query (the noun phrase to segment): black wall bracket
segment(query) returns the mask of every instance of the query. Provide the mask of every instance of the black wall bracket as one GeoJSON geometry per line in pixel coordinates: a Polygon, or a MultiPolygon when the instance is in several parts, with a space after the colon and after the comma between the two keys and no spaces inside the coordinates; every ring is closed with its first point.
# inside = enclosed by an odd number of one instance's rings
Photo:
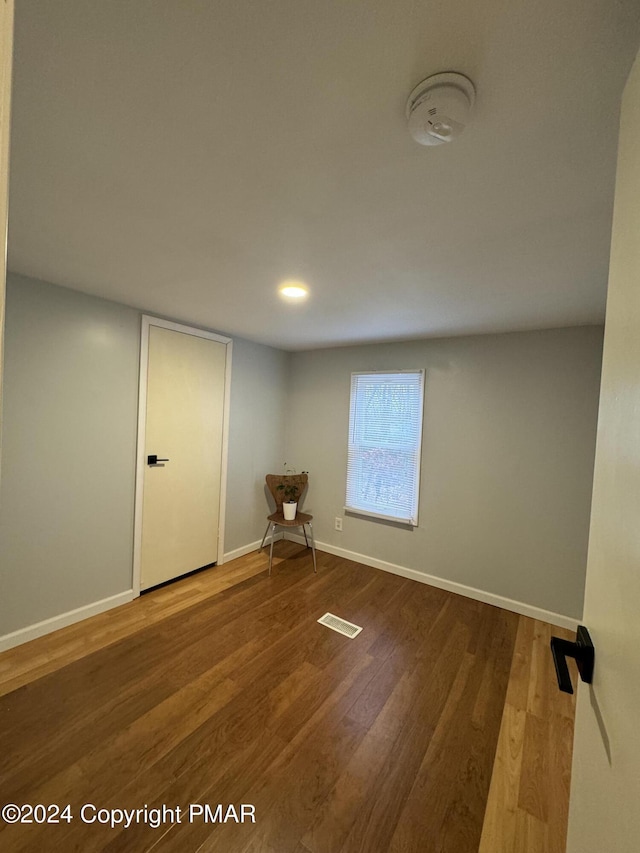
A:
{"type": "Polygon", "coordinates": [[[567,662],[567,657],[573,657],[576,661],[581,680],[588,684],[592,684],[595,655],[595,650],[588,631],[585,626],[578,626],[575,642],[552,636],[550,645],[555,667],[559,689],[564,692],[573,694],[574,690],[572,685],[567,662]]]}

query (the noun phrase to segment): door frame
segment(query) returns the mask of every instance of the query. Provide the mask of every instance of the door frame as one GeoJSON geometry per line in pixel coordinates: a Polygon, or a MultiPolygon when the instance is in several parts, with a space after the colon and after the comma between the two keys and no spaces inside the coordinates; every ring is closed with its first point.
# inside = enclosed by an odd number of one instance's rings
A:
{"type": "Polygon", "coordinates": [[[134,594],[139,597],[141,589],[141,559],[144,481],[146,467],[145,462],[148,361],[150,328],[154,326],[222,343],[226,347],[223,413],[220,500],[218,535],[218,558],[215,565],[222,565],[224,561],[224,538],[228,465],[229,424],[232,350],[233,340],[210,331],[147,315],[142,315],[138,404],[138,422],[137,437],[134,524],[133,578],[132,585],[134,594]]]}
{"type": "MultiPolygon", "coordinates": [[[[2,7],[0,14],[0,416],[2,412],[3,378],[3,353],[5,300],[7,265],[7,242],[9,174],[9,159],[11,120],[11,97],[13,62],[14,16],[14,0],[0,0],[2,7]]],[[[0,417],[0,449],[1,449],[1,421],[0,417]]]]}

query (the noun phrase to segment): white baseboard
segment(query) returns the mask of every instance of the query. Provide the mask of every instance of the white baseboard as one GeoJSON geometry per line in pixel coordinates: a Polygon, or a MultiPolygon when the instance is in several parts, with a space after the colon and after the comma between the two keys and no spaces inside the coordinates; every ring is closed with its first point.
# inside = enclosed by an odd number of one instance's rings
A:
{"type": "MultiPolygon", "coordinates": [[[[575,630],[580,623],[577,619],[553,612],[531,605],[459,583],[394,564],[355,552],[320,542],[316,542],[317,549],[362,564],[385,571],[492,605],[557,626],[575,630]]],[[[294,533],[287,533],[286,538],[301,544],[305,544],[304,536],[294,533]]]]}
{"type": "Polygon", "coordinates": [[[222,564],[226,564],[228,562],[243,556],[259,548],[261,540],[256,541],[235,549],[229,552],[226,552],[223,556],[223,560],[222,564]]]}
{"type": "MultiPolygon", "coordinates": [[[[254,551],[257,551],[260,546],[262,540],[256,540],[256,541],[228,552],[224,554],[223,561],[220,565],[225,564],[230,561],[236,559],[254,551]]],[[[276,533],[274,541],[280,541],[283,537],[283,533],[281,532],[276,533]]],[[[268,536],[264,546],[268,546],[270,542],[270,538],[268,536]]]]}
{"type": "Polygon", "coordinates": [[[123,592],[70,611],[26,627],[0,637],[0,652],[4,651],[78,622],[90,617],[132,601],[136,596],[133,590],[123,592]]]}

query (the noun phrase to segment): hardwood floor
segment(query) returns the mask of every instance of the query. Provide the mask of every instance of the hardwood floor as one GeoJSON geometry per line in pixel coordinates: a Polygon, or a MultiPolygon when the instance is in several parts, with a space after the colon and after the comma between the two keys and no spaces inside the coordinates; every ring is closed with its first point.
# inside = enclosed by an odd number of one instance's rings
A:
{"type": "Polygon", "coordinates": [[[0,655],[0,803],[70,803],[74,820],[54,825],[0,825],[1,851],[149,851],[222,851],[226,853],[382,853],[386,851],[432,853],[478,853],[485,822],[482,853],[548,848],[492,846],[514,839],[500,826],[531,817],[545,826],[546,838],[567,816],[545,789],[546,774],[559,771],[566,788],[572,705],[557,705],[558,689],[548,679],[543,648],[547,627],[506,611],[319,552],[318,575],[313,575],[307,550],[281,541],[271,578],[266,577],[267,555],[254,554],[148,594],[138,601],[0,655]],[[182,808],[181,822],[110,827],[81,821],[80,807],[88,803],[103,809],[182,808]],[[191,804],[254,806],[256,822],[206,823],[199,815],[190,823],[187,808],[191,804]],[[365,627],[352,641],[315,622],[327,610],[365,627]],[[557,712],[562,719],[561,732],[553,734],[557,712]]]}
{"type": "MultiPolygon", "coordinates": [[[[550,634],[571,639],[571,632],[521,616],[519,625],[479,853],[565,853],[575,706],[575,695],[562,693],[556,688],[554,668],[549,650],[550,634]]],[[[571,661],[573,683],[577,683],[577,670],[571,661]]]]}

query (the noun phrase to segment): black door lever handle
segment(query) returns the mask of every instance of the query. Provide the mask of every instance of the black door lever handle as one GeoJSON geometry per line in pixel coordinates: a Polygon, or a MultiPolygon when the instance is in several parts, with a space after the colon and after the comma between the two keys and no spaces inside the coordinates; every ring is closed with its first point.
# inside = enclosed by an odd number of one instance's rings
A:
{"type": "Polygon", "coordinates": [[[153,465],[157,464],[161,462],[171,461],[167,458],[160,458],[156,455],[148,455],[147,460],[147,465],[153,465]]]}
{"type": "Polygon", "coordinates": [[[576,661],[581,680],[587,683],[592,684],[595,652],[588,630],[583,626],[578,626],[575,642],[552,636],[550,643],[559,689],[564,692],[573,694],[574,690],[572,685],[567,662],[567,657],[573,657],[576,661]]]}

